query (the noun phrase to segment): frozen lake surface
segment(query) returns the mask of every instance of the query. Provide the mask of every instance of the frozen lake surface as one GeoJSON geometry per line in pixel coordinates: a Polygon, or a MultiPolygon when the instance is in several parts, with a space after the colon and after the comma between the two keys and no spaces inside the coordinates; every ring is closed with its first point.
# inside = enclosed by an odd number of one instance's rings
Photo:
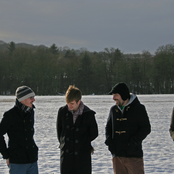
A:
{"type": "MultiPolygon", "coordinates": [[[[174,144],[169,134],[169,129],[172,110],[174,103],[174,95],[138,95],[140,102],[145,105],[150,119],[152,129],[151,133],[143,142],[144,157],[145,173],[154,174],[169,174],[174,173],[174,144]]],[[[39,158],[38,162],[40,174],[58,174],[60,165],[59,164],[59,153],[60,153],[58,148],[59,144],[57,140],[56,129],[56,121],[58,108],[65,105],[65,96],[36,96],[35,107],[36,105],[35,114],[35,139],[36,143],[39,148],[39,158]]],[[[111,155],[104,143],[105,139],[105,127],[109,111],[111,106],[115,104],[111,96],[107,95],[103,95],[97,96],[83,96],[82,101],[89,107],[96,112],[96,119],[98,124],[99,130],[99,136],[95,141],[91,142],[95,149],[95,153],[92,157],[93,174],[113,174],[111,159],[111,155]]],[[[15,96],[0,96],[0,120],[2,119],[3,113],[13,107],[15,100],[15,96]]],[[[5,162],[0,154],[0,174],[8,174],[8,169],[5,162]]]]}

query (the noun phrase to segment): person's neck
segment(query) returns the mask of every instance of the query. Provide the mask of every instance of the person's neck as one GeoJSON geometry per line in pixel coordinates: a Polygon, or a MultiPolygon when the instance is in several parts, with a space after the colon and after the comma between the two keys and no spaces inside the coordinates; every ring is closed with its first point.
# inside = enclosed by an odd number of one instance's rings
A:
{"type": "Polygon", "coordinates": [[[128,99],[124,101],[122,106],[125,107],[123,106],[127,106],[126,105],[129,101],[130,99],[128,97],[128,99]]]}

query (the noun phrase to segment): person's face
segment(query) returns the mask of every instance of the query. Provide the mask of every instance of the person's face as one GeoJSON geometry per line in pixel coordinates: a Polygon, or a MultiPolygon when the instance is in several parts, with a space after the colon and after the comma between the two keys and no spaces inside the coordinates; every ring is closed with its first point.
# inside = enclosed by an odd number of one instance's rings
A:
{"type": "Polygon", "coordinates": [[[78,108],[80,104],[81,100],[80,99],[77,103],[74,99],[72,102],[68,103],[67,103],[69,110],[74,111],[76,111],[78,108]]]}
{"type": "Polygon", "coordinates": [[[30,107],[31,109],[32,107],[32,105],[35,100],[34,96],[29,98],[28,98],[20,102],[26,106],[30,107]]]}
{"type": "Polygon", "coordinates": [[[121,94],[116,93],[117,94],[113,94],[113,99],[116,103],[117,106],[124,106],[124,99],[123,101],[120,95],[121,94]]]}

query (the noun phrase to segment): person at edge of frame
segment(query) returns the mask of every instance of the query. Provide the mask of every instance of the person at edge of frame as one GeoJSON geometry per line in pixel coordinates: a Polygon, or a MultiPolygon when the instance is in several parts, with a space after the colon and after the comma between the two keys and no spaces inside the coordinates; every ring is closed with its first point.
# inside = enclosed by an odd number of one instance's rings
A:
{"type": "Polygon", "coordinates": [[[170,128],[169,129],[170,135],[173,141],[174,141],[174,108],[173,108],[171,117],[170,128]]]}
{"type": "Polygon", "coordinates": [[[9,167],[9,173],[12,174],[38,174],[38,166],[37,162],[38,158],[38,148],[33,138],[34,134],[34,111],[35,105],[34,107],[33,103],[35,100],[35,94],[32,89],[27,86],[21,86],[17,88],[16,93],[16,99],[14,107],[4,113],[3,117],[0,123],[0,151],[4,159],[6,159],[7,166],[9,167]],[[6,132],[9,140],[8,143],[8,148],[5,141],[4,133],[5,134],[6,134],[6,132]]]}
{"type": "Polygon", "coordinates": [[[59,149],[60,147],[60,174],[92,174],[91,157],[91,153],[93,154],[94,149],[91,145],[91,141],[93,141],[98,135],[98,128],[97,123],[95,117],[95,112],[87,107],[81,100],[82,96],[81,91],[77,87],[70,85],[66,92],[66,96],[65,96],[67,105],[59,108],[58,112],[57,121],[56,128],[57,126],[57,134],[58,140],[60,144],[59,149]]]}
{"type": "Polygon", "coordinates": [[[113,167],[114,174],[144,174],[144,166],[143,157],[142,142],[151,131],[151,127],[147,112],[146,111],[145,106],[141,104],[136,95],[130,93],[128,88],[126,84],[121,82],[115,85],[109,93],[111,95],[113,95],[113,99],[116,103],[116,105],[112,106],[110,110],[105,130],[106,132],[106,138],[105,143],[108,147],[108,148],[112,155],[112,159],[113,167]]]}

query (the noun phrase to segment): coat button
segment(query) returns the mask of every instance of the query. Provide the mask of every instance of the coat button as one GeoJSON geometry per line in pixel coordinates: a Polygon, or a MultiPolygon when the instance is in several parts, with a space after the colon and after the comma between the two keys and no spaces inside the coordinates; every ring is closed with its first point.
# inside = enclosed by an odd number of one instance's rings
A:
{"type": "Polygon", "coordinates": [[[79,128],[76,128],[77,133],[79,130],[79,128]]]}
{"type": "Polygon", "coordinates": [[[78,143],[80,141],[76,140],[75,139],[75,143],[78,143]]]}
{"type": "Polygon", "coordinates": [[[69,119],[68,112],[66,115],[66,120],[68,120],[69,119]]]}
{"type": "Polygon", "coordinates": [[[75,155],[78,155],[78,152],[75,152],[75,155]]]}

